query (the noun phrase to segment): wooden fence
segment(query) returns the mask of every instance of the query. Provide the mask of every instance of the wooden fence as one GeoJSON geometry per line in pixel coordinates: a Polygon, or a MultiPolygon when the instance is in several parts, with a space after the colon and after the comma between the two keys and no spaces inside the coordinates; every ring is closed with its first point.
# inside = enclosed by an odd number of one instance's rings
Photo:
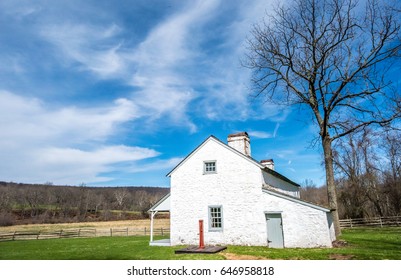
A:
{"type": "MultiPolygon", "coordinates": [[[[113,237],[118,236],[145,236],[150,234],[150,228],[131,228],[127,227],[125,228],[87,228],[67,229],[63,229],[55,231],[24,231],[4,232],[0,232],[0,241],[27,240],[54,239],[57,238],[73,238],[92,237],[109,236],[113,237]]],[[[165,228],[154,228],[154,235],[169,235],[170,230],[165,228]]]]}
{"type": "Polygon", "coordinates": [[[401,226],[401,216],[394,216],[392,217],[374,217],[370,218],[348,219],[344,219],[340,220],[340,227],[343,228],[365,227],[374,227],[395,226],[401,226]]]}

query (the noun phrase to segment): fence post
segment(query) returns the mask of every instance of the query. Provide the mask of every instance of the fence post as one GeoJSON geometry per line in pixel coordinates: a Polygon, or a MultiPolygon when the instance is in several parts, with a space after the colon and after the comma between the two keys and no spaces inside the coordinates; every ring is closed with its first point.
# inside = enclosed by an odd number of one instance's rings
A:
{"type": "Polygon", "coordinates": [[[80,235],[81,229],[79,227],[78,233],[78,237],[80,237],[80,235]]]}
{"type": "Polygon", "coordinates": [[[128,226],[126,229],[126,236],[128,236],[128,226]]]}
{"type": "Polygon", "coordinates": [[[39,239],[40,231],[39,231],[37,235],[37,239],[36,237],[37,241],[39,239]]]}
{"type": "Polygon", "coordinates": [[[380,223],[381,229],[383,227],[382,218],[383,217],[379,217],[380,221],[380,223]]]}
{"type": "Polygon", "coordinates": [[[350,227],[352,228],[353,227],[352,220],[353,219],[349,219],[350,223],[350,227]]]}
{"type": "Polygon", "coordinates": [[[161,228],[161,235],[164,236],[163,228],[161,228]]]}
{"type": "Polygon", "coordinates": [[[112,238],[112,228],[110,228],[110,235],[112,238]]]}
{"type": "Polygon", "coordinates": [[[147,235],[146,226],[144,229],[144,235],[146,236],[147,235]]]}
{"type": "Polygon", "coordinates": [[[63,230],[61,229],[59,234],[59,238],[61,238],[61,237],[63,230]]]}
{"type": "Polygon", "coordinates": [[[13,242],[15,239],[16,231],[14,231],[13,236],[13,240],[12,238],[13,242]]]}

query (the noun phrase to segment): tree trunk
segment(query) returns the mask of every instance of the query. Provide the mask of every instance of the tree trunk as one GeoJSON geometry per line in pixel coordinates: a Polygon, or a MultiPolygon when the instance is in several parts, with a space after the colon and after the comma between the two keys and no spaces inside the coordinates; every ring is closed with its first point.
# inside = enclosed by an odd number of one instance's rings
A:
{"type": "Polygon", "coordinates": [[[329,206],[332,212],[331,211],[335,231],[336,239],[341,235],[341,231],[337,206],[337,199],[336,188],[334,180],[333,158],[332,153],[332,139],[327,135],[322,137],[322,142],[324,154],[324,159],[326,175],[326,181],[328,197],[329,206]]]}

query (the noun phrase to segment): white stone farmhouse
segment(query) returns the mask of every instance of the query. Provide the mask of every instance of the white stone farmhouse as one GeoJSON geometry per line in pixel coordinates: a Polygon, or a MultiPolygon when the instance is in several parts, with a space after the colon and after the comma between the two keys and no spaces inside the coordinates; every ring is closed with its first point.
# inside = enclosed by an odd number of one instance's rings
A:
{"type": "Polygon", "coordinates": [[[171,179],[171,186],[170,193],[164,197],[150,209],[152,228],[155,215],[159,212],[170,211],[170,240],[154,241],[152,235],[150,245],[194,245],[199,244],[199,220],[204,220],[204,240],[206,245],[249,245],[275,247],[330,247],[335,237],[330,210],[326,208],[301,200],[299,192],[299,185],[274,170],[274,162],[270,160],[257,161],[251,157],[250,139],[246,132],[228,135],[228,145],[211,135],[177,165],[174,169],[167,174],[171,179]]]}

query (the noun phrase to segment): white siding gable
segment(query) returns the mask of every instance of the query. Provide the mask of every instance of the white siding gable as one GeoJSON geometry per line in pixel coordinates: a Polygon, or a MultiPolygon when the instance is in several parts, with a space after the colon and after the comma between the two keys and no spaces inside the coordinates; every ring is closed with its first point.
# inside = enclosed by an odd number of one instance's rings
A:
{"type": "Polygon", "coordinates": [[[263,186],[272,188],[277,191],[285,193],[285,194],[300,198],[300,196],[299,187],[292,184],[269,173],[265,171],[262,171],[263,181],[263,186]]]}
{"type": "Polygon", "coordinates": [[[153,212],[157,211],[158,212],[163,212],[170,211],[171,207],[170,206],[170,193],[167,194],[159,200],[156,204],[152,206],[152,208],[147,211],[153,212]]]}

